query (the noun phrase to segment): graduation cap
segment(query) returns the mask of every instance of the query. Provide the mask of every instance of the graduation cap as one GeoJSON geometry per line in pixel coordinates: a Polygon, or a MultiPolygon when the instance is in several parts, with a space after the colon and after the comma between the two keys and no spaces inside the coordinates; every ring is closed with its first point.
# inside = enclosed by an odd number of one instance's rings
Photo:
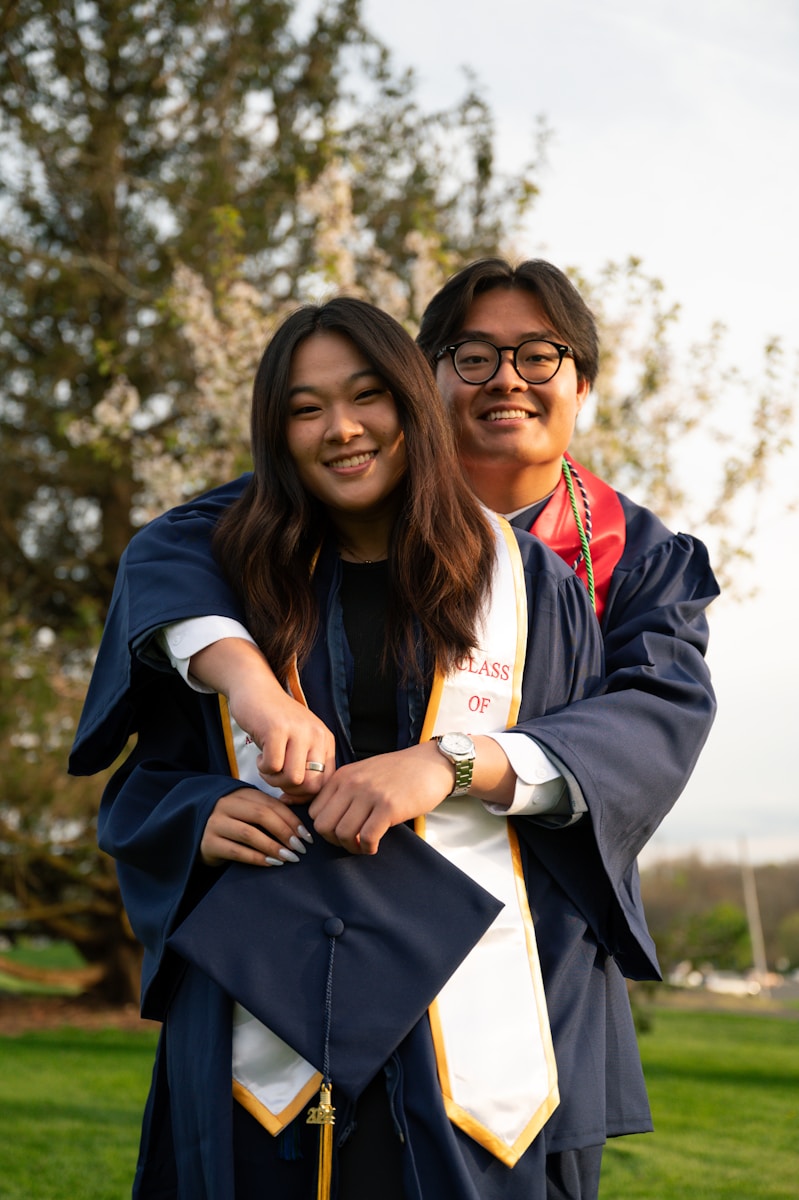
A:
{"type": "Polygon", "coordinates": [[[387,831],[375,856],[353,855],[317,837],[299,863],[273,868],[231,864],[170,938],[170,946],[216,981],[232,997],[324,1075],[354,1101],[425,1012],[444,984],[497,916],[503,904],[404,825],[387,831]]]}

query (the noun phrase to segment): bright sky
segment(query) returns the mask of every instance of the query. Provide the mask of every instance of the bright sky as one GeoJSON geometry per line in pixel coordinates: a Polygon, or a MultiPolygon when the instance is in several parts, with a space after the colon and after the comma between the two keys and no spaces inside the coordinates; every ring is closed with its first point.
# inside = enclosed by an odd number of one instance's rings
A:
{"type": "MultiPolygon", "coordinates": [[[[717,319],[730,329],[729,360],[740,340],[762,342],[776,333],[795,354],[799,348],[799,229],[799,6],[792,0],[566,0],[545,4],[527,0],[363,0],[367,23],[392,51],[397,66],[416,69],[425,106],[449,104],[464,92],[462,66],[474,68],[497,118],[499,163],[508,169],[528,158],[537,116],[543,114],[554,133],[525,252],[594,274],[605,260],[639,256],[648,272],[663,279],[669,299],[681,302],[686,340],[703,336],[717,319]]],[[[688,788],[641,860],[695,850],[707,858],[737,856],[744,838],[751,861],[799,858],[799,785],[792,755],[799,709],[794,694],[799,671],[799,644],[795,630],[799,515],[786,509],[799,495],[799,453],[794,448],[775,471],[769,513],[774,526],[752,548],[756,568],[747,580],[761,588],[756,600],[714,607],[710,658],[721,706],[716,726],[688,788]]]]}

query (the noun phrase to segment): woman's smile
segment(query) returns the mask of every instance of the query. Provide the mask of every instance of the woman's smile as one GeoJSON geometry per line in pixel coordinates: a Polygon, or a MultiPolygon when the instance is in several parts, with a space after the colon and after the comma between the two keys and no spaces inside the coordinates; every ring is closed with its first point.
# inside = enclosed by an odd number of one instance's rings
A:
{"type": "Polygon", "coordinates": [[[330,460],[325,463],[326,466],[337,470],[345,470],[363,467],[374,460],[378,452],[376,450],[360,452],[346,458],[330,460]]]}

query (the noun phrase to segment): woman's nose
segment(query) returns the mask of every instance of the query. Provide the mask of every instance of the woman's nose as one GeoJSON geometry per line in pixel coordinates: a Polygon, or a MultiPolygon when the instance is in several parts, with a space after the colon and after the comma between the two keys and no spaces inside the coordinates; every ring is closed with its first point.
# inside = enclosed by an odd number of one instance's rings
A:
{"type": "Polygon", "coordinates": [[[363,427],[357,412],[347,407],[338,407],[331,409],[325,435],[328,441],[346,441],[363,433],[363,427]]]}

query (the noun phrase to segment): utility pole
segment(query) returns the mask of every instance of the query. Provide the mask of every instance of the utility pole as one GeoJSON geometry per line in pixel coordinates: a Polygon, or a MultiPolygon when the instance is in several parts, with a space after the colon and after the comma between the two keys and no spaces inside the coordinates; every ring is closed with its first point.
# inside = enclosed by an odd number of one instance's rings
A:
{"type": "Polygon", "coordinates": [[[740,846],[741,868],[744,897],[752,950],[755,973],[764,995],[770,995],[766,980],[768,971],[762,925],[754,871],[749,861],[746,839],[741,839],[740,846]]]}

